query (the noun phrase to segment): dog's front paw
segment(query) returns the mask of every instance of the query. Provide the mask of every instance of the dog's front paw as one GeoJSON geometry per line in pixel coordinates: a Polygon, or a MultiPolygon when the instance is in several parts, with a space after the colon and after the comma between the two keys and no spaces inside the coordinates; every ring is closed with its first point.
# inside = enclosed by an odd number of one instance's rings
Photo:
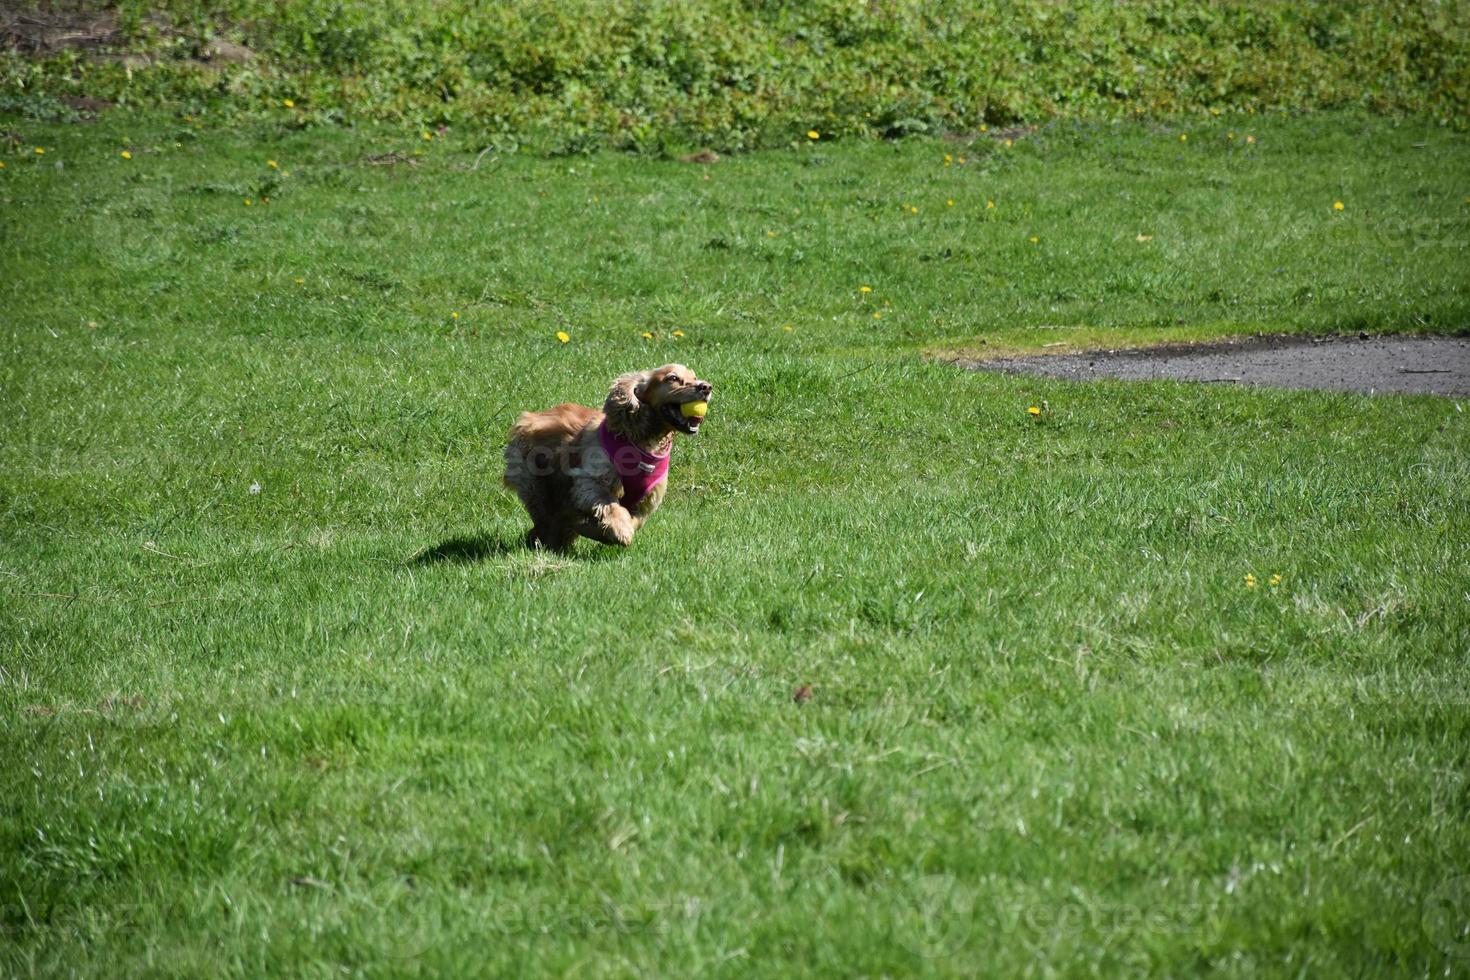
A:
{"type": "Polygon", "coordinates": [[[602,523],[610,538],[622,547],[631,544],[635,530],[635,526],[631,516],[626,509],[619,505],[614,505],[607,508],[602,515],[602,523]]]}

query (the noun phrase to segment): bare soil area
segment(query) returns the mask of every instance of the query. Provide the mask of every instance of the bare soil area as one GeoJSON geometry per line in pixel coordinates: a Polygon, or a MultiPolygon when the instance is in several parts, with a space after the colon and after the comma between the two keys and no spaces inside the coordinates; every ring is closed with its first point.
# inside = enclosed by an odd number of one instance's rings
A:
{"type": "Polygon", "coordinates": [[[1422,336],[1309,338],[1273,336],[1215,343],[959,362],[963,367],[1081,381],[1108,378],[1124,380],[1175,380],[1192,382],[1382,393],[1427,394],[1470,398],[1470,338],[1422,336]]]}

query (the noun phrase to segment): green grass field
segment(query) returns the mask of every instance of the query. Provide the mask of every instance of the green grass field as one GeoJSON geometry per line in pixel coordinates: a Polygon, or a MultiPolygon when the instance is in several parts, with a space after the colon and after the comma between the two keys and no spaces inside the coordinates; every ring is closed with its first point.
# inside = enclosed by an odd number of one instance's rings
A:
{"type": "Polygon", "coordinates": [[[1470,319],[1470,138],[1426,123],[1343,115],[1055,125],[1013,140],[815,144],[699,166],[622,157],[497,158],[467,133],[207,125],[172,116],[117,114],[88,126],[9,121],[0,202],[0,974],[1177,975],[1463,975],[1470,967],[1470,711],[1470,417],[1447,399],[1110,383],[1079,385],[959,371],[942,355],[1287,332],[1468,331],[1470,319]],[[569,560],[522,551],[525,515],[499,481],[503,433],[516,412],[569,400],[598,403],[616,372],[683,360],[717,386],[704,434],[677,445],[666,505],[627,552],[582,542],[569,560]]]}

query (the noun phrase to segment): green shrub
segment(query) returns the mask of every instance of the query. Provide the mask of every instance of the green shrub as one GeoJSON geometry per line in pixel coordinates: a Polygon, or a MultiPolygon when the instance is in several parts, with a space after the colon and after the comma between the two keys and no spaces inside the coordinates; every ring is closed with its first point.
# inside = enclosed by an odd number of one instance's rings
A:
{"type": "Polygon", "coordinates": [[[1151,2],[1012,0],[976,2],[719,0],[703,3],[571,0],[515,0],[499,4],[240,0],[128,0],[121,9],[128,50],[151,56],[144,68],[66,54],[36,63],[14,53],[0,58],[5,90],[52,97],[83,93],[131,104],[209,107],[228,113],[280,112],[287,97],[304,123],[369,118],[470,126],[569,153],[606,145],[659,154],[691,144],[729,150],[784,144],[814,129],[828,137],[932,133],[1056,117],[1363,107],[1377,112],[1426,114],[1464,128],[1470,103],[1470,6],[1465,0],[1407,4],[1393,0],[1155,0],[1151,2]],[[195,58],[206,39],[219,36],[245,43],[259,57],[246,65],[210,66],[195,58]]]}

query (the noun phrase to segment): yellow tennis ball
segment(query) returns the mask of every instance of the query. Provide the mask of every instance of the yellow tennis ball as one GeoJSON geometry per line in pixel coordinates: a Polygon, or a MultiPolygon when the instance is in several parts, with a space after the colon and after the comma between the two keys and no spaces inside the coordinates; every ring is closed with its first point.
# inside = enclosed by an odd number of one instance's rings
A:
{"type": "Polygon", "coordinates": [[[702,418],[706,416],[708,405],[708,401],[696,401],[681,404],[680,409],[682,417],[695,417],[702,418]]]}

